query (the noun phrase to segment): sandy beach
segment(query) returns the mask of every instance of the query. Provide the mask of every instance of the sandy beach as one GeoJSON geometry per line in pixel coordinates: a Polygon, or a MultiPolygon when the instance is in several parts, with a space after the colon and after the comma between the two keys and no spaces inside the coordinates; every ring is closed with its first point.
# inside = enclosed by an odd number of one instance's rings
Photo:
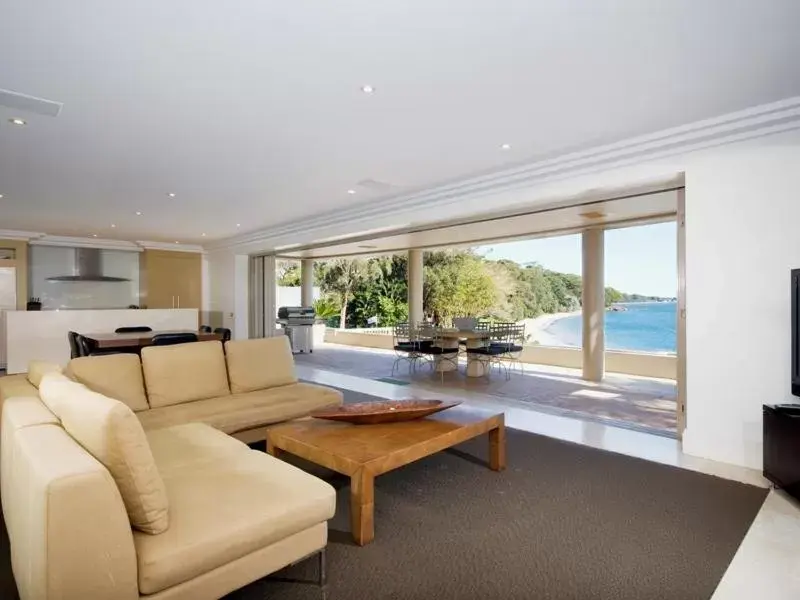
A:
{"type": "Polygon", "coordinates": [[[529,344],[536,343],[547,346],[564,346],[565,344],[555,336],[545,331],[554,322],[564,318],[581,314],[580,310],[576,311],[547,314],[543,314],[536,318],[523,320],[519,323],[525,325],[525,331],[529,344]]]}

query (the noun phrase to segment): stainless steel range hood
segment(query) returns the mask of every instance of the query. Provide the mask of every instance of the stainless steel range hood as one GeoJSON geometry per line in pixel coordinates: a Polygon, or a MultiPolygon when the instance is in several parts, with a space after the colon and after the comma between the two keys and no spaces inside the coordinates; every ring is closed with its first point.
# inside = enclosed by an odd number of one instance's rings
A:
{"type": "Polygon", "coordinates": [[[126,282],[131,280],[124,278],[103,275],[102,266],[102,255],[101,250],[94,248],[75,248],[75,257],[74,270],[73,274],[49,277],[47,281],[64,282],[126,282]]]}

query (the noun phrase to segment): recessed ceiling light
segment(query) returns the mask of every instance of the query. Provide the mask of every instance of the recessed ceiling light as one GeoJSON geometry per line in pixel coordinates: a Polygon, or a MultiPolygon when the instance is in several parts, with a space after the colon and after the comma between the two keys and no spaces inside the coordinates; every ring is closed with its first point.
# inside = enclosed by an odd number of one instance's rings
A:
{"type": "Polygon", "coordinates": [[[375,90],[375,89],[372,85],[366,84],[361,86],[361,91],[364,93],[368,94],[372,94],[375,90]]]}
{"type": "Polygon", "coordinates": [[[136,213],[134,213],[138,216],[141,216],[142,214],[142,212],[140,211],[136,211],[136,213]]]}
{"type": "Polygon", "coordinates": [[[112,223],[110,226],[112,228],[116,228],[116,225],[112,223]]]}
{"type": "Polygon", "coordinates": [[[201,237],[205,237],[206,235],[206,233],[201,233],[201,237]]]}
{"type": "Polygon", "coordinates": [[[241,227],[241,225],[242,224],[238,223],[236,225],[237,229],[239,227],[241,227]]]}
{"type": "Polygon", "coordinates": [[[171,192],[167,194],[171,198],[177,197],[175,196],[177,195],[173,192],[171,192]]]}
{"type": "Polygon", "coordinates": [[[356,190],[352,189],[348,189],[347,192],[348,194],[352,195],[356,194],[356,190]]]}
{"type": "Polygon", "coordinates": [[[178,241],[173,242],[176,244],[177,244],[181,243],[178,241]]]}
{"type": "Polygon", "coordinates": [[[99,236],[96,234],[92,234],[92,237],[96,238],[99,236]]]}
{"type": "Polygon", "coordinates": [[[0,199],[2,199],[3,198],[3,194],[0,194],[0,199]]]}
{"type": "Polygon", "coordinates": [[[10,118],[9,121],[12,124],[18,126],[24,126],[28,123],[26,121],[20,118],[10,118]]]}
{"type": "Polygon", "coordinates": [[[505,143],[501,145],[501,149],[503,150],[507,150],[511,149],[511,145],[507,143],[505,143]]]}

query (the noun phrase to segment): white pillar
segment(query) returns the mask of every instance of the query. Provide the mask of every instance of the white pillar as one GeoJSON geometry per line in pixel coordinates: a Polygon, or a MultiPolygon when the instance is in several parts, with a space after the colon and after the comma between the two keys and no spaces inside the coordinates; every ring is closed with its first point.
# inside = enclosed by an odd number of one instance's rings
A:
{"type": "Polygon", "coordinates": [[[408,250],[408,293],[409,323],[414,324],[423,321],[423,252],[420,250],[408,250]]]}
{"type": "Polygon", "coordinates": [[[301,264],[301,306],[313,306],[314,269],[314,259],[302,259],[301,264]]]}
{"type": "Polygon", "coordinates": [[[604,354],[605,350],[604,335],[605,301],[604,266],[604,231],[600,229],[590,229],[583,232],[582,237],[582,313],[583,333],[582,338],[583,378],[592,381],[601,381],[604,376],[604,354]]]}

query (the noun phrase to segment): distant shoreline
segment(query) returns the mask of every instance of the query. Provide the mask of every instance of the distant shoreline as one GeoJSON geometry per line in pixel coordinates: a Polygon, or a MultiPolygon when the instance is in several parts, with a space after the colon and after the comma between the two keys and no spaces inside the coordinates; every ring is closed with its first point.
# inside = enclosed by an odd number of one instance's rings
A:
{"type": "Polygon", "coordinates": [[[578,316],[583,313],[580,309],[575,311],[542,314],[539,317],[526,319],[520,322],[525,325],[525,332],[528,339],[528,343],[538,344],[546,346],[565,346],[566,344],[556,336],[546,331],[552,324],[564,318],[578,316]]]}

